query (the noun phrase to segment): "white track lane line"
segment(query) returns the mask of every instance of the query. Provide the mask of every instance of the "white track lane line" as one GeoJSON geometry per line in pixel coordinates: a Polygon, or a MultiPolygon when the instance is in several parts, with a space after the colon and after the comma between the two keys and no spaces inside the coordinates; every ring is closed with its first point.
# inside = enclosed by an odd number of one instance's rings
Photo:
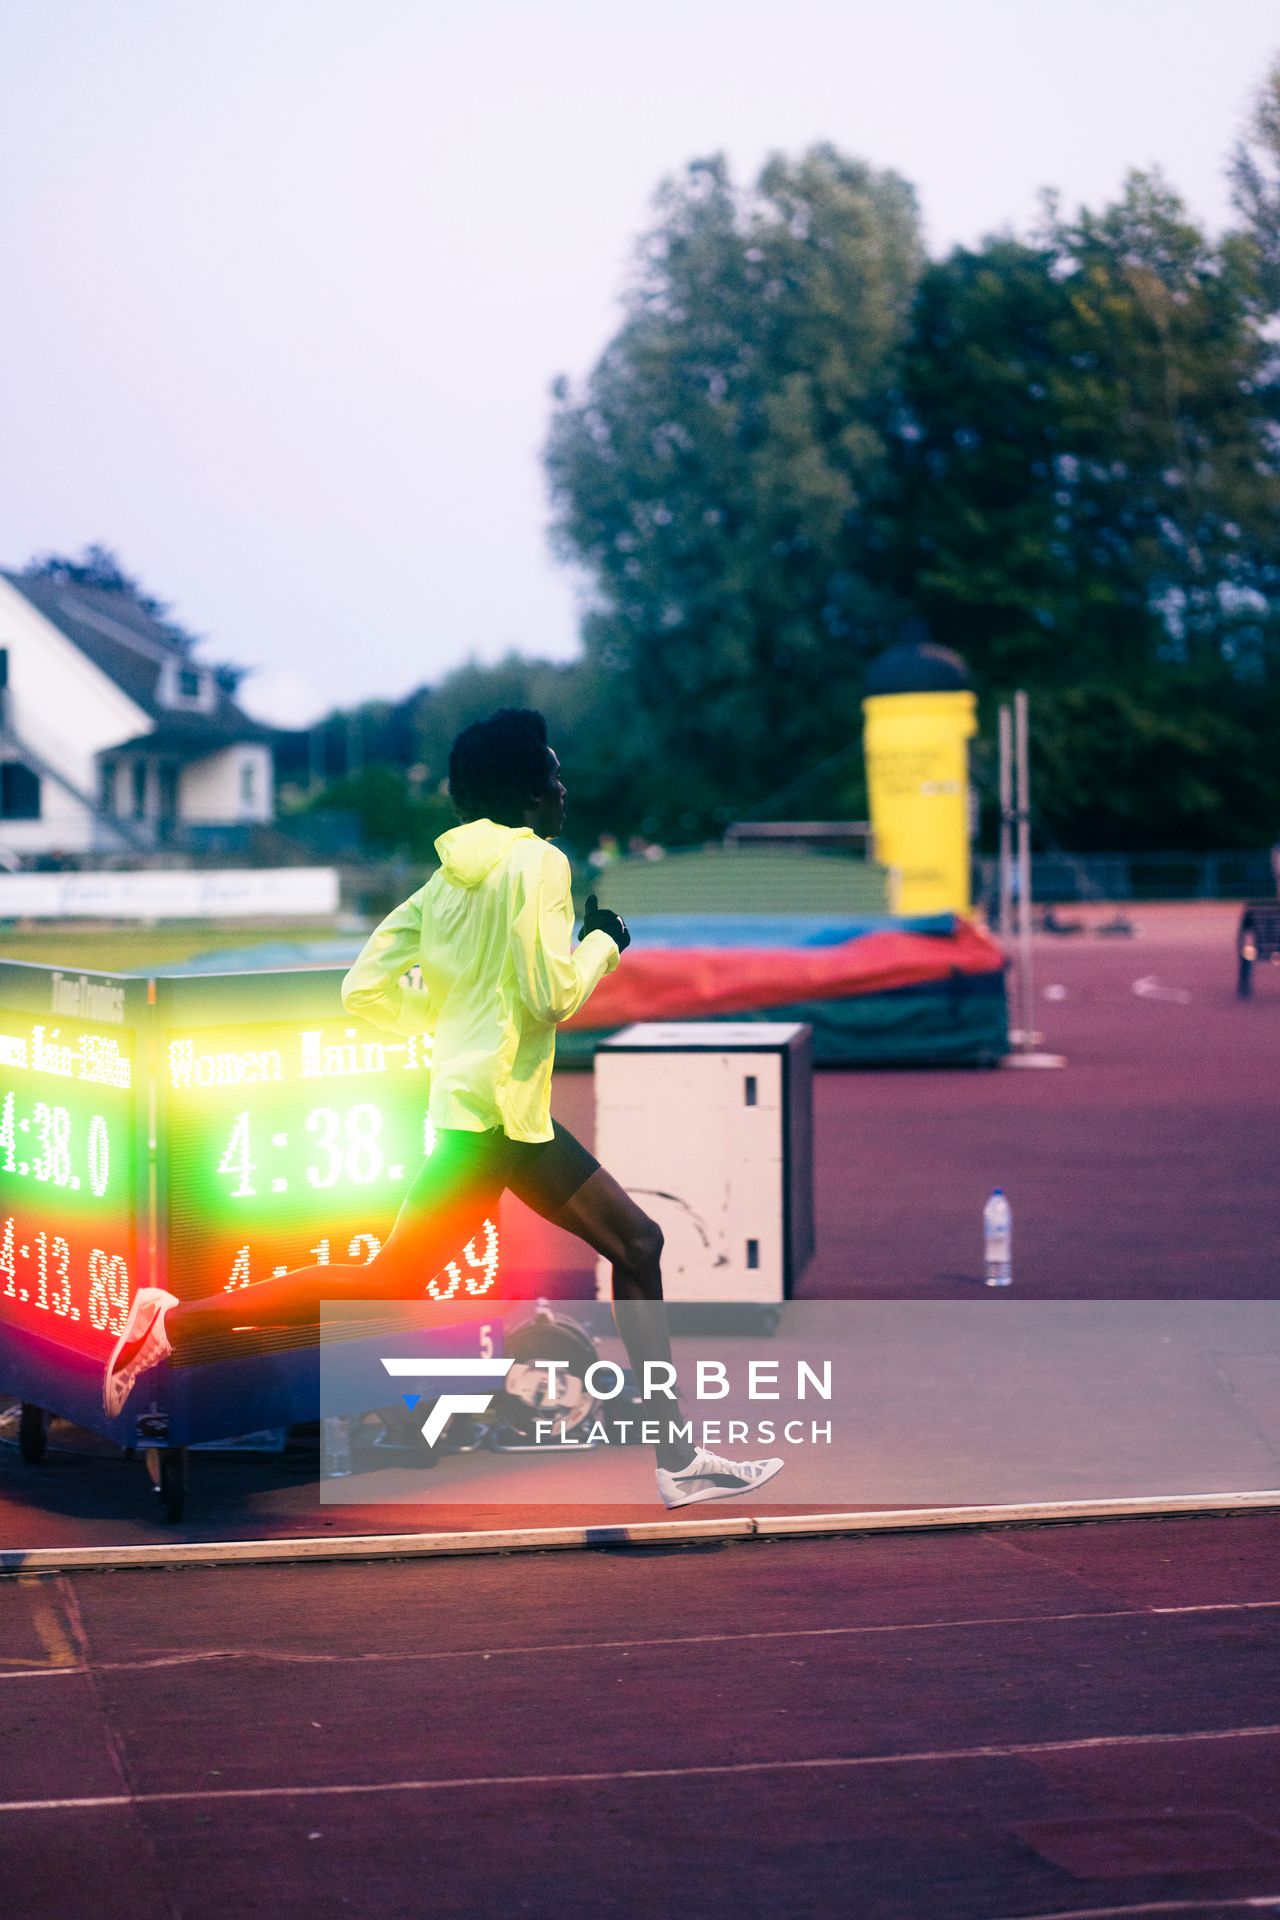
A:
{"type": "Polygon", "coordinates": [[[883,1754],[697,1765],[685,1767],[613,1769],[581,1772],[400,1780],[388,1782],[181,1790],[61,1799],[0,1802],[0,1815],[7,1814],[222,1802],[328,1798],[468,1790],[584,1785],[758,1775],[762,1774],[939,1764],[974,1760],[1024,1758],[1042,1754],[1229,1741],[1257,1738],[1280,1739],[1280,1724],[1214,1730],[1084,1737],[1068,1740],[883,1754]]]}
{"type": "Polygon", "coordinates": [[[1155,975],[1147,975],[1133,981],[1131,990],[1133,994],[1141,998],[1181,1005],[1190,1004],[1193,995],[1186,989],[1164,985],[1155,975]]]}
{"type": "MultiPolygon", "coordinates": [[[[556,1643],[534,1643],[495,1647],[357,1653],[268,1650],[259,1647],[199,1649],[130,1660],[93,1661],[92,1670],[97,1673],[139,1672],[233,1660],[292,1666],[406,1664],[564,1654],[655,1649],[701,1648],[713,1645],[964,1630],[974,1628],[1035,1628],[1083,1621],[1146,1620],[1156,1617],[1280,1609],[1280,1599],[1244,1602],[1204,1603],[1191,1606],[1077,1610],[1054,1615],[968,1616],[940,1620],[866,1623],[843,1626],[744,1631],[740,1633],[658,1636],[620,1640],[556,1643]]],[[[90,1670],[80,1664],[73,1668],[38,1667],[0,1673],[0,1680],[51,1677],[90,1670]]]]}
{"type": "Polygon", "coordinates": [[[1199,1899],[1144,1902],[1130,1905],[1081,1908],[1001,1917],[1001,1920],[1138,1920],[1142,1916],[1179,1915],[1201,1915],[1207,1920],[1217,1920],[1220,1914],[1228,1912],[1247,1912],[1280,1913],[1280,1891],[1272,1895],[1241,1896],[1222,1898],[1207,1895],[1199,1899]]]}
{"type": "Polygon", "coordinates": [[[79,1665],[59,1668],[35,1667],[30,1669],[0,1670],[0,1682],[23,1680],[39,1680],[65,1677],[69,1675],[85,1673],[88,1669],[79,1665]]]}

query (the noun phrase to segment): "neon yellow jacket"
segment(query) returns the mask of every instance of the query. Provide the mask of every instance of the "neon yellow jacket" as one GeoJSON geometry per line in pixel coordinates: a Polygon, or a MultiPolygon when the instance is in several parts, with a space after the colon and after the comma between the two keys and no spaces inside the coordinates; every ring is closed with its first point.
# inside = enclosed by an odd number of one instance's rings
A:
{"type": "Polygon", "coordinates": [[[451,829],[434,842],[442,865],[421,890],[393,911],[375,930],[342,984],[343,1006],[376,1026],[396,1033],[433,1035],[429,1113],[435,1127],[479,1131],[499,1127],[516,1141],[551,1140],[550,1096],[556,1024],[573,1014],[621,957],[615,941],[598,929],[572,948],[573,915],[570,864],[561,851],[526,827],[515,829],[481,818],[451,829]],[[424,985],[416,988],[403,977],[417,963],[424,985]]]}

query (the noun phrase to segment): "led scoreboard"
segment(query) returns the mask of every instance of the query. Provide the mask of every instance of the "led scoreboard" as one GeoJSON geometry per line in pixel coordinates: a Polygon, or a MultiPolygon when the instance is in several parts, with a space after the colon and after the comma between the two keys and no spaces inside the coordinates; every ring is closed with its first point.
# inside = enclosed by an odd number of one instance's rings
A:
{"type": "MultiPolygon", "coordinates": [[[[434,1141],[428,1117],[429,1055],[423,1042],[379,1033],[342,1011],[340,969],[137,979],[0,961],[0,1390],[131,1440],[142,1400],[115,1427],[101,1411],[101,1370],[138,1286],[161,1284],[185,1300],[227,1294],[297,1267],[366,1264],[380,1252],[411,1180],[434,1141]]],[[[147,1403],[161,1433],[187,1440],[246,1431],[247,1405],[283,1407],[280,1363],[264,1357],[255,1374],[248,1344],[244,1361],[158,1370],[148,1383],[147,1403]]],[[[463,1302],[497,1294],[499,1236],[491,1219],[435,1273],[420,1276],[423,1300],[463,1302]]],[[[321,1282],[314,1335],[302,1329],[286,1397],[295,1409],[313,1396],[321,1282]]]]}

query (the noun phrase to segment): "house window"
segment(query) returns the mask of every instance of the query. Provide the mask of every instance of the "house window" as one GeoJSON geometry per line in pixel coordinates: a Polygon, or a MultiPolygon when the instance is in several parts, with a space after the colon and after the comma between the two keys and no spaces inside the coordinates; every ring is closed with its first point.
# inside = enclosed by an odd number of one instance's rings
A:
{"type": "Polygon", "coordinates": [[[35,820],[41,818],[41,784],[38,776],[23,763],[15,761],[0,762],[0,818],[11,820],[35,820]]]}
{"type": "Polygon", "coordinates": [[[133,816],[141,820],[147,816],[147,767],[145,761],[135,759],[131,768],[133,816]]]}
{"type": "Polygon", "coordinates": [[[112,761],[103,761],[100,770],[100,811],[109,816],[115,814],[116,800],[116,763],[112,761]]]}
{"type": "Polygon", "coordinates": [[[171,655],[163,664],[157,687],[157,699],[165,707],[213,712],[217,705],[217,687],[210,669],[171,655]]]}
{"type": "Polygon", "coordinates": [[[242,806],[249,807],[255,804],[256,796],[256,767],[252,761],[243,761],[240,768],[240,797],[242,806]]]}

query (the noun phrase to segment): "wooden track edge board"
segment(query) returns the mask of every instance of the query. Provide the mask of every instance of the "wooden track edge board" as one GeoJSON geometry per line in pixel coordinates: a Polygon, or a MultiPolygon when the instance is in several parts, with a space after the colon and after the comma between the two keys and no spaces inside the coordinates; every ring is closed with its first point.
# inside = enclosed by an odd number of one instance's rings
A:
{"type": "Polygon", "coordinates": [[[1106,1520],[1237,1514],[1280,1509],[1280,1489],[1270,1491],[1192,1494],[928,1509],[890,1509],[796,1515],[719,1517],[709,1520],[672,1520],[600,1526],[495,1529],[471,1532],[404,1534],[0,1550],[0,1577],[81,1571],[418,1558],[526,1551],[624,1549],[630,1546],[688,1545],[708,1539],[791,1538],[1106,1520]]]}

